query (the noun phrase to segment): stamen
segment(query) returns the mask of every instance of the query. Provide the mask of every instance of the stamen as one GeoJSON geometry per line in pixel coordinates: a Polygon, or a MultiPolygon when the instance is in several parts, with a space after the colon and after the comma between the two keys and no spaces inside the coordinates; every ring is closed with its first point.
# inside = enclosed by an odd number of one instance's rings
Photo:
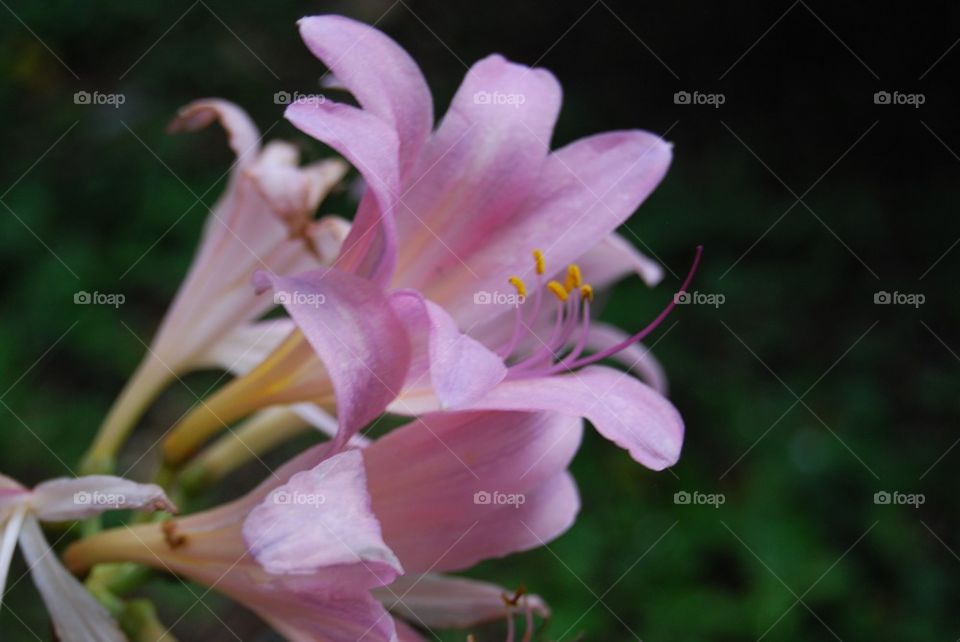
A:
{"type": "Polygon", "coordinates": [[[577,264],[570,264],[567,269],[567,273],[564,285],[566,290],[568,293],[580,287],[582,281],[580,269],[577,264]]]}
{"type": "Polygon", "coordinates": [[[584,284],[580,289],[581,297],[584,301],[588,301],[592,302],[594,299],[594,292],[592,286],[588,284],[584,284]]]}
{"type": "Polygon", "coordinates": [[[543,252],[536,248],[533,252],[533,257],[535,261],[535,270],[538,275],[543,275],[545,272],[545,261],[543,252]]]}
{"type": "MultiPolygon", "coordinates": [[[[552,374],[566,371],[570,369],[572,365],[583,352],[586,346],[589,337],[590,329],[590,304],[588,299],[584,298],[583,303],[582,324],[579,325],[580,335],[576,344],[570,352],[561,360],[547,370],[547,374],[552,374]]],[[[590,286],[583,286],[588,288],[590,286]]]]}
{"type": "Polygon", "coordinates": [[[527,291],[524,282],[517,276],[511,276],[508,280],[511,285],[516,289],[518,294],[522,299],[526,298],[527,291]]]}
{"type": "Polygon", "coordinates": [[[547,340],[540,339],[540,345],[527,357],[510,367],[508,377],[514,378],[532,370],[551,364],[555,356],[556,346],[561,345],[559,341],[567,332],[571,316],[564,314],[570,308],[568,303],[560,303],[557,307],[556,317],[552,332],[547,340]]]}
{"type": "Polygon", "coordinates": [[[690,285],[698,269],[703,251],[703,245],[696,247],[696,253],[690,269],[678,291],[671,301],[657,317],[643,329],[634,335],[619,343],[583,359],[578,360],[568,365],[570,369],[578,368],[595,363],[610,356],[643,339],[659,326],[676,306],[680,294],[684,293],[690,285]]]}
{"type": "Polygon", "coordinates": [[[559,301],[563,302],[567,301],[568,297],[568,293],[567,289],[556,280],[550,280],[547,284],[547,288],[556,296],[559,301]]]}

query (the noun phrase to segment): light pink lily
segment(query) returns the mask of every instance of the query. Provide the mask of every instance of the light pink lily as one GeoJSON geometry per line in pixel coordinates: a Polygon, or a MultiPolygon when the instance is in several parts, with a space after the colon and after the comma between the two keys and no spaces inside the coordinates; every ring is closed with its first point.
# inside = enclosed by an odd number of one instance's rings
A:
{"type": "Polygon", "coordinates": [[[311,220],[318,205],[343,176],[348,167],[339,159],[324,160],[304,167],[298,167],[298,150],[291,144],[274,141],[261,147],[259,131],[246,113],[232,103],[208,98],[185,106],[169,127],[172,132],[196,130],[218,120],[227,132],[230,146],[236,156],[226,191],[209,214],[196,257],[141,364],[113,406],[87,460],[87,467],[108,467],[120,444],[146,407],[169,382],[186,372],[209,365],[237,333],[244,333],[247,349],[274,348],[281,337],[261,326],[253,337],[248,335],[253,322],[275,304],[268,297],[250,297],[249,278],[254,271],[260,269],[289,273],[331,264],[350,227],[345,220],[332,216],[311,220]]]}
{"type": "MultiPolygon", "coordinates": [[[[435,574],[466,569],[479,561],[541,546],[568,529],[580,507],[576,487],[566,469],[582,439],[582,420],[554,413],[479,413],[430,415],[395,430],[366,448],[335,453],[331,441],[312,448],[276,471],[276,475],[243,498],[219,508],[167,522],[110,531],[74,544],[65,557],[71,569],[78,572],[104,561],[133,561],[180,574],[216,588],[249,607],[289,640],[368,640],[417,639],[409,628],[394,622],[387,609],[422,627],[468,626],[511,613],[491,585],[446,578],[435,574]]],[[[539,612],[546,610],[537,597],[529,604],[539,612]]]]}
{"type": "MultiPolygon", "coordinates": [[[[658,185],[671,159],[670,146],[655,135],[639,131],[619,131],[588,137],[551,152],[549,143],[562,98],[559,86],[552,74],[490,56],[472,67],[435,132],[430,93],[416,64],[398,45],[376,29],[339,16],[319,16],[300,21],[303,40],[359,102],[360,107],[329,101],[292,104],[285,115],[293,124],[342,153],[363,175],[368,185],[335,267],[287,277],[265,270],[254,277],[258,290],[295,295],[284,305],[299,329],[252,371],[217,392],[174,430],[164,447],[169,462],[180,462],[221,425],[263,406],[309,400],[337,412],[340,445],[385,410],[409,414],[456,409],[554,410],[589,419],[603,435],[628,450],[634,459],[654,469],[666,468],[678,459],[683,433],[682,421],[673,406],[654,389],[618,371],[593,364],[633,348],[656,324],[631,337],[608,327],[592,332],[589,306],[594,291],[634,271],[655,282],[659,269],[613,232],[658,185]],[[505,289],[513,295],[531,294],[521,306],[490,305],[485,298],[505,289]]],[[[646,359],[639,369],[660,380],[658,368],[646,359]]]]}
{"type": "Polygon", "coordinates": [[[0,475],[0,598],[4,592],[10,564],[18,539],[35,584],[49,612],[57,638],[63,642],[122,642],[126,639],[109,613],[60,563],[56,553],[50,548],[42,532],[39,522],[58,522],[76,520],[94,516],[108,510],[122,509],[175,510],[157,485],[145,485],[110,476],[91,476],[72,479],[65,478],[46,481],[29,490],[7,477],[0,475]]]}

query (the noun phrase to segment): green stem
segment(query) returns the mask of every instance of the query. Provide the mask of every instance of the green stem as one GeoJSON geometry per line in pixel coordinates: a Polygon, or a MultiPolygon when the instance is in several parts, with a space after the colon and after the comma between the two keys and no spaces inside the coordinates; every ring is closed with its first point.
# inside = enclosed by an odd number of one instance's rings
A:
{"type": "Polygon", "coordinates": [[[129,637],[131,642],[177,642],[173,635],[160,621],[153,603],[146,599],[136,599],[126,603],[118,619],[122,629],[129,637]]]}
{"type": "Polygon", "coordinates": [[[117,455],[138,421],[149,406],[175,376],[159,359],[148,353],[115,401],[99,430],[90,448],[81,462],[80,471],[82,475],[111,474],[115,471],[117,455]]]}
{"type": "Polygon", "coordinates": [[[287,407],[275,407],[260,411],[201,451],[179,475],[179,486],[187,496],[194,496],[246,463],[260,456],[308,430],[309,424],[296,413],[287,407]]]}

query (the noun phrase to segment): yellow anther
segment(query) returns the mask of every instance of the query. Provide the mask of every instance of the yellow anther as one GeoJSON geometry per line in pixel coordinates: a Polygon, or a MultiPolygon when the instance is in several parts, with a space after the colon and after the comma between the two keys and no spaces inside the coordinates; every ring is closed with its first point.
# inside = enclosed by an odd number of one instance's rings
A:
{"type": "Polygon", "coordinates": [[[581,297],[582,300],[586,300],[593,301],[594,297],[594,292],[592,286],[588,284],[584,284],[580,289],[581,297]]]}
{"type": "Polygon", "coordinates": [[[533,252],[533,257],[535,261],[535,267],[537,275],[543,275],[545,272],[545,261],[544,256],[542,251],[536,248],[533,252]]]}
{"type": "Polygon", "coordinates": [[[575,289],[580,287],[582,280],[580,269],[577,264],[569,264],[565,281],[565,287],[568,293],[573,291],[575,289]]]}
{"type": "Polygon", "coordinates": [[[525,283],[517,276],[511,276],[508,280],[511,285],[516,289],[518,294],[521,298],[525,298],[527,293],[525,283]]]}
{"type": "Polygon", "coordinates": [[[568,298],[568,291],[558,281],[554,280],[550,280],[546,286],[561,302],[565,302],[568,298]]]}

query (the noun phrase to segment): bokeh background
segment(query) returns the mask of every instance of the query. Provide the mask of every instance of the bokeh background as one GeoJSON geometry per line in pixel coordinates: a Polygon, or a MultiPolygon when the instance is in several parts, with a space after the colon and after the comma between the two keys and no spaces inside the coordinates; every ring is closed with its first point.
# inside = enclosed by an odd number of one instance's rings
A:
{"type": "MultiPolygon", "coordinates": [[[[178,107],[200,96],[222,96],[242,104],[272,136],[301,141],[309,157],[326,153],[282,120],[275,91],[315,93],[322,68],[299,41],[294,22],[303,14],[337,12],[377,23],[421,62],[441,114],[469,64],[492,52],[551,69],[564,85],[565,101],[553,144],[613,128],[645,128],[675,142],[675,162],[665,181],[631,221],[629,236],[681,276],[697,243],[707,246],[696,290],[725,297],[723,304],[682,306],[653,338],[688,428],[683,458],[671,472],[651,473],[590,432],[573,468],[583,494],[582,518],[548,549],[483,564],[473,574],[541,593],[555,611],[542,640],[956,640],[960,635],[956,600],[960,570],[956,485],[960,333],[957,300],[960,152],[956,81],[960,66],[960,7],[950,2],[880,8],[824,2],[658,3],[608,0],[479,3],[446,1],[85,3],[2,0],[0,12],[0,104],[3,150],[0,160],[0,368],[0,470],[27,483],[70,473],[114,396],[138,360],[188,265],[205,215],[193,193],[212,205],[231,159],[219,130],[171,138],[163,130],[178,107]],[[127,302],[120,309],[73,305],[77,290],[124,293],[127,302]],[[124,94],[121,107],[75,105],[76,91],[124,94]],[[921,507],[875,504],[881,491],[923,494],[921,507]],[[925,295],[922,306],[875,304],[880,291],[925,295]],[[676,492],[723,494],[720,506],[676,504],[676,492]],[[923,95],[923,105],[875,104],[877,91],[923,95]],[[722,95],[722,106],[675,103],[677,91],[722,95]]],[[[213,607],[243,640],[275,640],[253,617],[200,587],[169,580],[150,588],[164,615],[183,641],[236,639],[207,609],[213,607]]],[[[4,641],[50,640],[50,627],[18,560],[0,619],[4,641]]],[[[627,328],[638,328],[668,301],[679,280],[672,275],[657,289],[626,281],[607,302],[602,316],[627,328]]],[[[200,373],[167,393],[150,413],[131,449],[144,448],[218,378],[200,373]]],[[[251,467],[232,479],[224,497],[250,486],[263,471],[251,467]]]]}

